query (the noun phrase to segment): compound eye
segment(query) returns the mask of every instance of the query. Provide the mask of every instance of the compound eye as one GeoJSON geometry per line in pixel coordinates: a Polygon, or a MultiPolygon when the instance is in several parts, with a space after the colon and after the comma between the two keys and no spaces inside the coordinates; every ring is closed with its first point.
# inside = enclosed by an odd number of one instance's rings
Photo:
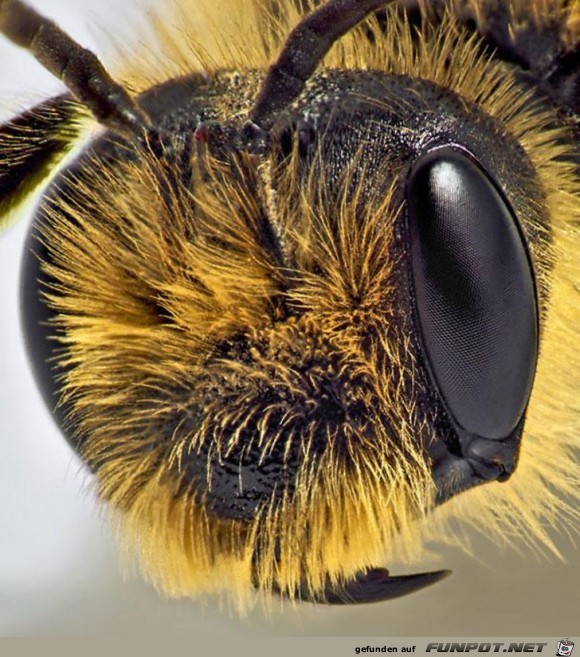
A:
{"type": "Polygon", "coordinates": [[[422,156],[413,167],[407,186],[408,222],[411,269],[417,318],[426,362],[447,410],[461,429],[485,438],[494,439],[507,438],[522,419],[531,391],[535,372],[538,338],[538,322],[534,277],[524,238],[511,208],[485,171],[467,155],[451,148],[442,148],[422,156]]]}

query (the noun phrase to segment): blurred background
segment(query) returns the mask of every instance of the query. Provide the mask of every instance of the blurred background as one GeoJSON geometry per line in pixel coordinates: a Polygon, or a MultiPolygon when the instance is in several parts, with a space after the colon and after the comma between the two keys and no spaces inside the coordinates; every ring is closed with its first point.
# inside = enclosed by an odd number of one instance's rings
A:
{"type": "MultiPolygon", "coordinates": [[[[115,545],[91,492],[89,478],[53,425],[37,391],[24,354],[18,318],[19,265],[30,216],[26,216],[0,239],[0,636],[29,636],[164,635],[192,637],[204,635],[318,636],[554,636],[580,634],[580,553],[562,526],[558,541],[568,563],[539,558],[527,552],[502,551],[481,536],[474,537],[472,557],[457,549],[437,548],[440,558],[422,566],[451,568],[455,574],[443,583],[421,593],[393,602],[355,608],[285,607],[268,617],[258,608],[243,620],[220,608],[219,601],[165,600],[137,577],[124,575],[118,562],[115,545]]],[[[72,0],[33,0],[29,3],[53,19],[108,64],[105,32],[131,34],[132,27],[147,8],[168,6],[161,0],[110,1],[72,0]]],[[[0,39],[0,121],[44,98],[63,90],[31,57],[0,39]]],[[[215,0],[226,12],[228,0],[215,0]]],[[[403,565],[393,572],[406,572],[403,565]]]]}

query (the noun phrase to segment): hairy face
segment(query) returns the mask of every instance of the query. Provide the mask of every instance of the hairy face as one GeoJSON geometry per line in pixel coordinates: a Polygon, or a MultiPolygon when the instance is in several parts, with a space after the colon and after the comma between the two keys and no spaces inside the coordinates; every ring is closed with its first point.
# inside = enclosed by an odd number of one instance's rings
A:
{"type": "MultiPolygon", "coordinates": [[[[227,120],[251,107],[263,75],[255,71],[267,60],[268,42],[222,46],[224,60],[203,77],[199,72],[167,82],[168,72],[138,99],[159,128],[142,152],[134,153],[123,139],[104,136],[56,181],[42,205],[33,244],[39,259],[26,276],[40,279],[49,340],[57,374],[50,393],[69,437],[95,474],[100,495],[111,507],[147,575],[168,594],[179,595],[229,589],[243,606],[252,587],[294,596],[305,589],[312,597],[385,559],[413,554],[438,523],[422,523],[438,504],[474,486],[459,515],[485,522],[490,532],[524,526],[548,542],[540,524],[569,509],[545,482],[548,470],[568,463],[573,437],[558,429],[575,414],[569,398],[578,369],[567,366],[574,355],[575,308],[565,322],[551,322],[552,309],[572,293],[576,264],[556,256],[569,247],[579,191],[574,168],[566,162],[565,130],[552,129],[556,115],[533,105],[518,80],[498,64],[492,64],[451,18],[418,34],[393,16],[386,37],[378,23],[348,36],[272,129],[273,150],[263,159],[234,149],[227,120]],[[527,381],[516,406],[497,421],[476,416],[475,426],[503,426],[499,436],[476,436],[463,420],[474,399],[451,402],[434,346],[428,347],[413,250],[414,164],[444,147],[475,167],[475,178],[496,192],[521,244],[538,314],[532,318],[543,344],[539,366],[525,433],[524,423],[531,383],[527,381]],[[511,475],[519,456],[518,474],[503,487],[477,484],[511,475]],[[565,379],[560,397],[551,393],[553,378],[565,379]],[[240,52],[238,70],[225,70],[240,52]]],[[[468,345],[451,373],[466,386],[499,379],[479,369],[478,345],[468,345]]],[[[558,482],[564,495],[575,490],[576,471],[558,482]]],[[[484,319],[510,304],[484,306],[484,319]]],[[[463,496],[444,506],[456,509],[463,496]]]]}

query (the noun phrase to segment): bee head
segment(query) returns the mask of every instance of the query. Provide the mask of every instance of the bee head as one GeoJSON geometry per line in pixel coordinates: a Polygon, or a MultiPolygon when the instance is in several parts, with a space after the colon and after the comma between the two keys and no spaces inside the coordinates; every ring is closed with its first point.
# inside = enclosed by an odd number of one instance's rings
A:
{"type": "Polygon", "coordinates": [[[186,187],[153,153],[109,171],[106,162],[91,160],[55,203],[44,239],[53,252],[45,273],[68,288],[51,294],[55,332],[75,340],[60,366],[66,370],[63,398],[78,448],[99,477],[102,493],[142,532],[162,489],[173,502],[166,507],[177,517],[154,523],[170,532],[182,527],[189,567],[198,567],[219,554],[244,565],[261,588],[293,594],[305,580],[308,592],[372,565],[405,536],[412,551],[418,520],[451,495],[491,479],[506,478],[513,470],[535,366],[538,315],[534,269],[525,243],[548,236],[544,214],[533,207],[535,173],[515,139],[490,152],[489,137],[501,129],[474,106],[463,111],[454,93],[401,76],[384,78],[369,74],[343,87],[329,74],[315,81],[316,98],[282,118],[273,133],[273,149],[266,162],[233,150],[226,159],[203,147],[186,187]],[[309,144],[301,136],[314,110],[322,117],[309,128],[309,144]],[[384,110],[385,84],[393,107],[384,110]],[[516,172],[508,166],[516,156],[521,164],[516,172]],[[419,92],[423,104],[406,102],[419,92]],[[434,95],[440,94],[439,107],[433,112],[434,95]],[[473,129],[475,116],[485,129],[473,129]]]}
{"type": "MultiPolygon", "coordinates": [[[[543,137],[555,116],[538,110],[501,66],[493,64],[450,18],[437,30],[418,36],[392,12],[387,36],[378,21],[348,36],[317,75],[305,70],[280,91],[287,68],[274,66],[269,73],[217,71],[209,82],[201,76],[172,80],[139,95],[138,103],[151,125],[136,146],[121,135],[106,135],[57,181],[43,202],[35,249],[39,258],[26,275],[29,287],[40,278],[51,336],[57,340],[57,376],[48,387],[74,446],[95,473],[100,496],[109,503],[149,577],[163,590],[178,596],[229,588],[243,602],[251,588],[318,600],[382,560],[415,553],[424,517],[456,494],[487,482],[506,481],[515,469],[548,312],[554,263],[553,209],[561,208],[563,225],[574,215],[566,200],[579,192],[557,130],[543,137]]],[[[300,26],[283,51],[279,64],[308,36],[300,26]]],[[[521,485],[503,519],[509,525],[522,507],[521,485]]],[[[537,514],[561,508],[548,493],[537,514]]]]}

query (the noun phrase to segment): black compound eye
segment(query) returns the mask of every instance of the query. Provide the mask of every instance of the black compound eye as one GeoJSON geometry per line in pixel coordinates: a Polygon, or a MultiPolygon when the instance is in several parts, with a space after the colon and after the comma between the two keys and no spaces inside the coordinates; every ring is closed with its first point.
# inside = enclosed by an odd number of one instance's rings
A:
{"type": "Polygon", "coordinates": [[[407,194],[411,266],[416,311],[427,365],[448,411],[458,426],[464,430],[482,437],[496,439],[508,437],[522,418],[530,395],[535,372],[538,338],[536,297],[533,273],[524,240],[513,212],[486,172],[467,155],[451,148],[442,148],[422,156],[413,167],[408,183],[407,194]]]}

